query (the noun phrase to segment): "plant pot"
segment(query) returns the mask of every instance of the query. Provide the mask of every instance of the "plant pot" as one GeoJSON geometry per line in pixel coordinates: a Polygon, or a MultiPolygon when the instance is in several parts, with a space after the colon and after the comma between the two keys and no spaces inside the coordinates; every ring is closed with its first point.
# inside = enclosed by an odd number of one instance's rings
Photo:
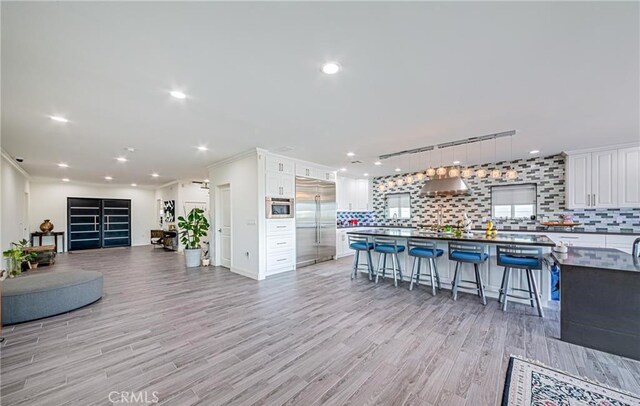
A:
{"type": "Polygon", "coordinates": [[[185,260],[187,269],[188,268],[195,267],[199,267],[201,262],[201,250],[202,249],[199,248],[195,249],[185,249],[184,252],[185,260]]]}

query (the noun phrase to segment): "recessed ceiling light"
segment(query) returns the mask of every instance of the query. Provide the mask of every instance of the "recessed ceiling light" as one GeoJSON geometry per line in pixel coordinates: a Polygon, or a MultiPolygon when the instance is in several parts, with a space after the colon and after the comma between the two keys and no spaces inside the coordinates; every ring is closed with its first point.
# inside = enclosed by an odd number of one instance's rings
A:
{"type": "Polygon", "coordinates": [[[401,168],[395,168],[395,172],[400,172],[401,170],[401,168]]]}
{"type": "Polygon", "coordinates": [[[347,171],[347,168],[342,168],[339,170],[343,172],[347,171]]]}
{"type": "Polygon", "coordinates": [[[364,173],[364,174],[362,175],[366,177],[370,175],[368,173],[364,173]]]}
{"type": "Polygon", "coordinates": [[[104,179],[109,181],[114,179],[110,176],[105,176],[104,179]]]}
{"type": "Polygon", "coordinates": [[[69,166],[68,164],[61,162],[57,164],[59,167],[64,168],[68,168],[69,166]]]}
{"type": "Polygon", "coordinates": [[[209,179],[204,179],[204,181],[205,183],[209,183],[209,179]]]}
{"type": "Polygon", "coordinates": [[[348,151],[347,156],[351,157],[355,156],[355,153],[351,152],[349,152],[348,151]]]}
{"type": "Polygon", "coordinates": [[[63,123],[67,123],[68,121],[69,120],[65,118],[60,116],[49,116],[51,120],[52,120],[63,123]]]}
{"type": "Polygon", "coordinates": [[[532,150],[528,153],[533,154],[537,154],[541,151],[537,150],[532,150]]]}
{"type": "Polygon", "coordinates": [[[201,151],[206,151],[209,149],[205,146],[198,146],[197,149],[201,151]]]}
{"type": "Polygon", "coordinates": [[[325,63],[322,67],[322,72],[329,75],[332,75],[336,73],[341,69],[340,65],[336,62],[327,62],[329,63],[325,63]]]}
{"type": "Polygon", "coordinates": [[[138,185],[135,183],[131,183],[132,188],[133,187],[136,187],[138,185]]]}
{"type": "Polygon", "coordinates": [[[71,180],[68,178],[62,178],[62,181],[64,182],[68,182],[71,180]]]}
{"type": "Polygon", "coordinates": [[[129,160],[125,157],[120,156],[120,157],[115,158],[117,161],[122,162],[126,162],[129,160]]]}
{"type": "Polygon", "coordinates": [[[184,99],[187,97],[186,94],[180,91],[176,90],[172,91],[171,90],[170,95],[173,97],[179,99],[184,99]]]}
{"type": "Polygon", "coordinates": [[[458,160],[456,160],[452,162],[454,163],[452,164],[456,165],[460,164],[460,161],[458,160]]]}
{"type": "Polygon", "coordinates": [[[380,161],[376,161],[375,163],[374,161],[374,165],[378,166],[382,164],[380,161]]]}
{"type": "Polygon", "coordinates": [[[135,152],[136,149],[132,147],[127,147],[126,150],[130,152],[135,152]]]}
{"type": "Polygon", "coordinates": [[[151,176],[154,177],[158,177],[161,176],[157,173],[152,173],[151,176]]]}

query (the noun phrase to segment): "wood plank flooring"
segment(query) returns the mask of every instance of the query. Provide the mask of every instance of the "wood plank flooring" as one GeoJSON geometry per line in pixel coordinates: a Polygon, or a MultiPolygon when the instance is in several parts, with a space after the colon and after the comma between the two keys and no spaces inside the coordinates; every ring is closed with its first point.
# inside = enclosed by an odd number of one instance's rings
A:
{"type": "Polygon", "coordinates": [[[60,255],[54,270],[93,269],[104,272],[104,296],[101,301],[70,313],[3,329],[6,340],[1,350],[1,405],[108,405],[111,391],[157,392],[162,405],[366,405],[495,405],[500,401],[509,354],[521,355],[560,369],[636,393],[640,393],[640,362],[576,346],[559,341],[558,311],[548,310],[545,319],[538,318],[532,308],[514,304],[506,314],[499,310],[495,299],[483,307],[475,296],[462,294],[455,303],[446,290],[433,298],[425,286],[409,293],[406,283],[395,289],[390,281],[375,285],[362,276],[352,282],[349,277],[349,258],[310,267],[257,282],[218,268],[185,270],[181,255],[147,247],[60,255]]]}

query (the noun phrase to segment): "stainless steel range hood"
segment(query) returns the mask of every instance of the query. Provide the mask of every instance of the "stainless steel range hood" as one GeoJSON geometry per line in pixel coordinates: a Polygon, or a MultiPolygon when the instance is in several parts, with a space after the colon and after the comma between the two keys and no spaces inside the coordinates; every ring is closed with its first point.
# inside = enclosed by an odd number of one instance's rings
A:
{"type": "Polygon", "coordinates": [[[457,195],[470,194],[470,189],[464,180],[459,177],[445,177],[441,178],[435,178],[426,181],[420,192],[420,195],[425,196],[448,195],[457,195]]]}

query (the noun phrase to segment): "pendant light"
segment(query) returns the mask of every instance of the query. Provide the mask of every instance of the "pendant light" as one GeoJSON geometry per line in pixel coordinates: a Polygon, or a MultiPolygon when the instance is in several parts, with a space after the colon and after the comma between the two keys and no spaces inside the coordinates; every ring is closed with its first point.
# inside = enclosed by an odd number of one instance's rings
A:
{"type": "MultiPolygon", "coordinates": [[[[448,173],[449,177],[457,177],[460,175],[460,171],[458,167],[456,166],[452,166],[448,173]]],[[[454,146],[453,149],[453,159],[454,165],[459,165],[454,162],[458,162],[456,160],[456,154],[455,154],[457,147],[454,146]]]]}
{"type": "Polygon", "coordinates": [[[445,167],[442,164],[442,148],[438,148],[440,151],[440,160],[438,170],[437,168],[436,173],[438,176],[442,176],[446,175],[447,171],[445,167]]]}
{"type": "Polygon", "coordinates": [[[409,161],[409,174],[406,176],[405,181],[407,185],[409,185],[413,183],[414,179],[412,171],[412,167],[411,163],[412,163],[411,155],[410,154],[409,161]]]}
{"type": "Polygon", "coordinates": [[[469,178],[472,176],[473,172],[468,166],[468,143],[465,143],[465,168],[462,170],[461,175],[464,178],[469,178]]]}
{"type": "Polygon", "coordinates": [[[510,180],[513,180],[518,178],[518,172],[513,168],[513,164],[512,143],[512,135],[510,138],[510,168],[506,173],[506,178],[510,180]]]}
{"type": "Polygon", "coordinates": [[[429,160],[429,167],[426,172],[426,175],[431,178],[435,176],[436,175],[436,171],[432,166],[432,161],[433,163],[432,156],[432,151],[430,151],[429,154],[430,159],[429,160]]]}
{"type": "MultiPolygon", "coordinates": [[[[476,171],[476,175],[478,178],[482,178],[486,177],[487,173],[487,171],[483,168],[482,167],[476,171]]],[[[479,144],[480,150],[480,161],[482,162],[483,157],[482,152],[482,141],[480,141],[480,146],[479,144]]]]}
{"type": "MultiPolygon", "coordinates": [[[[495,179],[500,178],[501,178],[502,174],[500,170],[496,167],[491,171],[491,177],[495,179]]],[[[497,140],[498,139],[494,138],[494,165],[497,164],[497,140]]]]}

